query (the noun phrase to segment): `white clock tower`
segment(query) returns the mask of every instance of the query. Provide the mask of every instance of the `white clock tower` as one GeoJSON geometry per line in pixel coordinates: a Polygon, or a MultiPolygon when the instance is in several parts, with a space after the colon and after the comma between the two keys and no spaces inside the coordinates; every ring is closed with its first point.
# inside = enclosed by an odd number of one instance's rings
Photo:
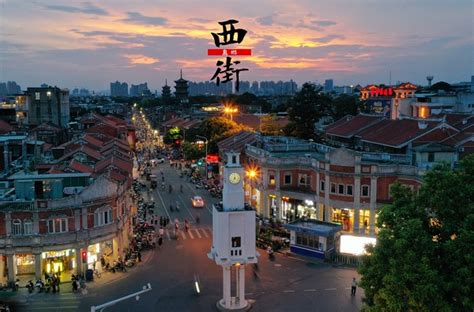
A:
{"type": "Polygon", "coordinates": [[[245,265],[251,263],[256,263],[258,255],[256,251],[255,212],[250,206],[245,205],[244,200],[243,176],[244,172],[239,159],[239,153],[229,152],[227,155],[227,161],[224,169],[223,200],[222,204],[213,205],[213,245],[211,251],[208,255],[210,259],[214,260],[217,264],[223,267],[223,298],[217,302],[217,306],[220,310],[227,311],[241,311],[249,309],[250,305],[249,301],[245,299],[245,265]],[[236,287],[231,287],[234,282],[236,287]]]}

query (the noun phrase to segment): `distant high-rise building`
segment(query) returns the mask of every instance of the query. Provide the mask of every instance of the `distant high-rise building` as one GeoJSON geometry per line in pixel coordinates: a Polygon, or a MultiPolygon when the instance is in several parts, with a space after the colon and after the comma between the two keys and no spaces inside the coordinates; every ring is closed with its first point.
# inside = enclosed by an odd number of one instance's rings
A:
{"type": "Polygon", "coordinates": [[[250,90],[250,82],[248,81],[240,81],[239,86],[239,94],[243,94],[243,93],[251,91],[250,90]]]}
{"type": "Polygon", "coordinates": [[[34,125],[38,125],[42,123],[49,122],[62,127],[66,127],[70,119],[69,92],[67,89],[61,89],[57,87],[35,87],[27,88],[26,94],[28,98],[29,107],[28,116],[29,124],[34,125]]]}
{"type": "Polygon", "coordinates": [[[117,81],[113,83],[110,83],[110,95],[113,96],[128,96],[128,84],[125,82],[122,83],[118,81],[117,81]]]}
{"type": "Polygon", "coordinates": [[[253,81],[255,82],[252,82],[252,85],[250,89],[250,92],[254,94],[258,94],[259,90],[259,83],[257,81],[253,81]]]}
{"type": "Polygon", "coordinates": [[[0,83],[0,96],[3,95],[11,95],[20,94],[21,92],[21,87],[14,81],[9,81],[5,83],[0,83]]]}
{"type": "Polygon", "coordinates": [[[182,70],[180,70],[180,79],[176,80],[175,83],[175,95],[178,100],[179,103],[183,105],[187,105],[189,103],[188,94],[188,81],[182,78],[182,70]]]}
{"type": "Polygon", "coordinates": [[[136,85],[132,84],[130,88],[130,96],[144,96],[151,95],[151,91],[149,89],[147,85],[147,82],[136,85]]]}
{"type": "Polygon", "coordinates": [[[333,79],[326,79],[324,83],[324,91],[327,92],[332,92],[334,87],[333,83],[333,79]]]}

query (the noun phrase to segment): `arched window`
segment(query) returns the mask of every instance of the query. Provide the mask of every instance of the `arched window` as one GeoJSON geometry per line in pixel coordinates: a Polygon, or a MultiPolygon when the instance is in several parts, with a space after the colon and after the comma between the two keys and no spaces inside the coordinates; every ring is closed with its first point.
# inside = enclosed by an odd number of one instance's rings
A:
{"type": "Polygon", "coordinates": [[[59,216],[55,217],[51,217],[51,218],[47,220],[48,233],[60,233],[67,232],[68,230],[68,221],[67,216],[59,216]]]}
{"type": "Polygon", "coordinates": [[[32,235],[33,233],[33,224],[32,220],[28,219],[27,219],[23,221],[23,229],[24,235],[32,235]]]}
{"type": "Polygon", "coordinates": [[[16,219],[12,221],[12,235],[22,235],[23,233],[22,228],[22,224],[21,220],[17,219],[16,219]]]}

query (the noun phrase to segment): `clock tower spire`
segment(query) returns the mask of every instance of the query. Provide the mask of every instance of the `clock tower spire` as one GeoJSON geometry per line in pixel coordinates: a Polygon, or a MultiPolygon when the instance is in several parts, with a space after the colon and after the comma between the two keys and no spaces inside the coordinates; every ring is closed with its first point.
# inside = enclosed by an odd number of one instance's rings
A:
{"type": "Polygon", "coordinates": [[[224,168],[224,175],[223,198],[223,208],[225,211],[240,210],[244,210],[244,196],[243,179],[243,175],[244,171],[240,163],[240,154],[233,152],[229,152],[226,154],[227,158],[226,164],[224,168]]]}

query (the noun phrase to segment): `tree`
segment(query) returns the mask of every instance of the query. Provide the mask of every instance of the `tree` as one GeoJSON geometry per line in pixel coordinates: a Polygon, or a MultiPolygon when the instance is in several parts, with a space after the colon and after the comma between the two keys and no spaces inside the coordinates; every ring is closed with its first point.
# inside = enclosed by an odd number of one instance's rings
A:
{"type": "Polygon", "coordinates": [[[196,144],[188,142],[183,142],[182,147],[185,160],[196,160],[201,158],[205,156],[205,149],[204,149],[200,147],[196,144]]]}
{"type": "Polygon", "coordinates": [[[286,134],[298,137],[304,139],[311,139],[316,137],[315,130],[315,123],[322,117],[330,114],[330,98],[324,95],[320,95],[321,88],[317,89],[313,84],[305,83],[302,87],[301,91],[295,96],[291,102],[289,110],[289,123],[285,129],[286,134]]]}
{"type": "Polygon", "coordinates": [[[283,127],[281,127],[278,123],[278,117],[274,114],[268,114],[270,115],[262,116],[260,121],[261,123],[261,130],[262,134],[266,135],[275,136],[282,135],[283,131],[283,127]]]}
{"type": "Polygon", "coordinates": [[[417,194],[408,188],[397,184],[392,189],[393,204],[384,207],[380,210],[377,225],[380,229],[376,246],[368,247],[359,271],[362,275],[360,286],[365,289],[366,311],[472,311],[474,307],[474,174],[474,154],[465,158],[457,169],[453,170],[446,164],[439,165],[425,175],[424,182],[417,194]]]}
{"type": "Polygon", "coordinates": [[[199,128],[199,132],[204,136],[209,139],[208,147],[208,151],[213,153],[217,152],[217,142],[222,140],[243,130],[249,130],[235,122],[224,117],[212,117],[203,121],[199,128]]]}
{"type": "Polygon", "coordinates": [[[334,99],[332,104],[333,110],[333,116],[335,120],[337,120],[347,115],[356,115],[358,110],[359,101],[357,97],[344,94],[342,94],[334,99]]]}

